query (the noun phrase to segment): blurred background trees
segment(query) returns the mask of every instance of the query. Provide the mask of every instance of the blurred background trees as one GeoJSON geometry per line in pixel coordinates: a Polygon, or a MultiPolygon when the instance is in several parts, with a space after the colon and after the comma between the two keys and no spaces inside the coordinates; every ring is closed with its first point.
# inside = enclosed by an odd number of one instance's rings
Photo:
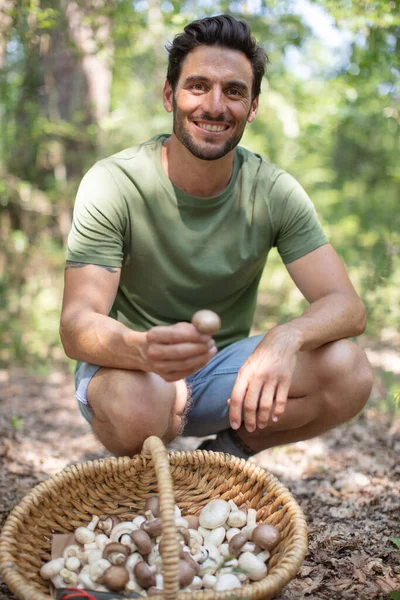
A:
{"type": "MultiPolygon", "coordinates": [[[[161,96],[167,61],[165,46],[192,19],[224,12],[246,19],[271,60],[263,86],[258,117],[245,133],[242,144],[291,172],[302,183],[315,203],[331,241],[346,264],[353,281],[367,305],[369,316],[366,338],[371,345],[396,339],[400,315],[400,262],[399,61],[400,13],[398,0],[250,0],[234,1],[186,0],[3,0],[0,15],[0,108],[1,122],[0,155],[0,366],[22,365],[34,369],[53,368],[55,364],[68,365],[58,338],[64,255],[76,190],[82,175],[96,160],[171,129],[171,117],[162,109],[161,96]]],[[[273,251],[268,262],[260,292],[255,332],[296,315],[304,303],[273,251]]]]}

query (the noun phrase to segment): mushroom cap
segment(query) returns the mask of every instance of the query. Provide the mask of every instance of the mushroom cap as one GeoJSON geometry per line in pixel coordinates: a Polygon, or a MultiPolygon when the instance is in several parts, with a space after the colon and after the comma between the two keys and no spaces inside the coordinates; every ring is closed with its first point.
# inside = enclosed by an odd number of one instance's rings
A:
{"type": "Polygon", "coordinates": [[[199,526],[199,519],[198,515],[185,515],[185,518],[188,522],[189,527],[187,528],[197,530],[199,526]]]}
{"type": "Polygon", "coordinates": [[[247,543],[247,538],[244,534],[240,533],[238,533],[231,538],[229,542],[229,547],[228,545],[230,555],[235,557],[239,555],[243,546],[247,543]]]}
{"type": "Polygon", "coordinates": [[[126,559],[129,554],[129,548],[125,545],[121,543],[117,542],[111,542],[106,545],[103,550],[102,557],[103,558],[111,562],[116,565],[118,564],[120,565],[125,563],[126,559]],[[121,556],[118,557],[112,557],[113,554],[117,554],[121,556]]]}
{"type": "Polygon", "coordinates": [[[160,536],[162,533],[162,521],[160,517],[156,517],[155,519],[148,521],[148,520],[142,523],[140,527],[140,529],[144,530],[150,537],[154,538],[160,536]]]}
{"type": "Polygon", "coordinates": [[[188,586],[192,582],[195,575],[196,575],[196,571],[194,567],[187,560],[181,559],[179,562],[179,584],[181,588],[188,586]]]}
{"type": "Polygon", "coordinates": [[[192,323],[200,333],[207,334],[214,334],[220,329],[221,325],[221,320],[219,316],[214,312],[207,309],[197,311],[192,318],[192,323]]]}
{"type": "Polygon", "coordinates": [[[207,503],[202,509],[199,515],[199,521],[201,526],[207,529],[213,529],[222,525],[226,522],[227,519],[230,512],[230,508],[228,503],[224,500],[220,499],[214,499],[207,503]]]}
{"type": "Polygon", "coordinates": [[[124,567],[120,566],[110,566],[104,573],[101,579],[101,583],[106,586],[109,590],[114,591],[119,591],[124,589],[129,580],[129,573],[124,567]]]}
{"type": "Polygon", "coordinates": [[[227,573],[218,576],[215,583],[214,590],[217,591],[221,591],[234,589],[238,587],[241,587],[241,583],[239,579],[236,575],[227,573]]]}
{"type": "Polygon", "coordinates": [[[150,553],[152,548],[152,544],[150,536],[143,529],[139,529],[133,532],[129,535],[136,546],[138,550],[142,555],[146,555],[150,553]]]}
{"type": "Polygon", "coordinates": [[[160,517],[160,504],[159,497],[157,496],[151,496],[146,500],[145,507],[145,511],[150,510],[154,516],[155,517],[160,517]]]}
{"type": "Polygon", "coordinates": [[[280,534],[279,530],[275,527],[271,525],[267,524],[258,524],[255,528],[252,533],[251,540],[256,544],[265,550],[269,550],[273,548],[280,540],[280,534]]]}
{"type": "Polygon", "coordinates": [[[60,571],[64,568],[65,562],[64,558],[60,557],[60,558],[53,559],[42,566],[40,570],[40,575],[43,579],[48,580],[58,575],[60,571]]]}
{"type": "Polygon", "coordinates": [[[148,565],[142,560],[138,561],[134,567],[134,575],[138,584],[142,587],[146,589],[156,585],[156,578],[154,573],[150,569],[148,565]]]}
{"type": "Polygon", "coordinates": [[[250,552],[243,552],[238,559],[239,563],[239,568],[244,571],[247,576],[253,581],[258,581],[262,579],[266,576],[267,572],[267,568],[264,562],[260,561],[257,556],[250,552]]]}

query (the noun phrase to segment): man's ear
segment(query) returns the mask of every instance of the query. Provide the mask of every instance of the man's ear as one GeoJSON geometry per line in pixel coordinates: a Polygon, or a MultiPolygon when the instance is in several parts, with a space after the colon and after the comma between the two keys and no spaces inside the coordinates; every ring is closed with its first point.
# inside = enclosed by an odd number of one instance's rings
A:
{"type": "Polygon", "coordinates": [[[163,103],[164,107],[167,112],[172,112],[173,110],[173,92],[172,87],[169,81],[167,79],[164,84],[163,91],[163,103]]]}
{"type": "Polygon", "coordinates": [[[247,121],[250,123],[253,122],[256,117],[258,109],[259,103],[259,98],[258,96],[252,100],[252,104],[251,107],[247,121]]]}

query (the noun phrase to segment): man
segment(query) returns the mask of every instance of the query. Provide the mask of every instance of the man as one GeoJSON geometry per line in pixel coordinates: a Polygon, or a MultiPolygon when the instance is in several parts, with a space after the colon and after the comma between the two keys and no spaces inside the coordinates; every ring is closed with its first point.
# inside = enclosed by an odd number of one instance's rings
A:
{"type": "Polygon", "coordinates": [[[363,333],[366,324],[365,309],[353,287],[340,260],[324,234],[311,201],[298,183],[284,171],[238,146],[246,125],[255,119],[266,58],[245,23],[224,14],[190,23],[169,47],[169,66],[163,93],[164,108],[173,114],[173,134],[164,134],[97,163],[83,178],[78,192],[68,247],[60,334],[67,355],[79,361],[76,376],[76,393],[81,411],[106,449],[118,456],[138,453],[146,436],[157,435],[167,443],[180,434],[196,436],[218,435],[202,447],[247,457],[263,449],[316,436],[355,416],[364,406],[371,391],[371,373],[364,353],[347,338],[363,333]],[[309,303],[304,314],[257,337],[249,337],[259,281],[269,250],[276,245],[290,275],[309,303]],[[190,323],[193,313],[202,308],[212,309],[221,316],[222,326],[214,339],[201,333],[190,323]]]}

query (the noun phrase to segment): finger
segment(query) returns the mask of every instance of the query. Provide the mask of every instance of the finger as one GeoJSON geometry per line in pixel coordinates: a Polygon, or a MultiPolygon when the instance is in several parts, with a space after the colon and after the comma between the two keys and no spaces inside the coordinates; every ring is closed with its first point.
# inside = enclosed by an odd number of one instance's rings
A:
{"type": "Polygon", "coordinates": [[[257,425],[261,430],[267,426],[271,411],[274,399],[275,391],[275,385],[272,383],[264,385],[259,402],[258,410],[257,415],[257,425]]]}
{"type": "Polygon", "coordinates": [[[246,377],[242,375],[239,370],[234,386],[232,390],[231,396],[228,401],[229,409],[229,417],[230,425],[233,429],[237,429],[241,426],[242,420],[242,412],[243,402],[247,389],[248,382],[246,377]]]}
{"type": "Polygon", "coordinates": [[[150,329],[147,333],[147,339],[149,343],[154,342],[164,344],[172,344],[185,342],[206,343],[211,339],[211,336],[207,334],[202,334],[190,323],[185,323],[178,323],[168,326],[156,326],[150,329]]]}
{"type": "Polygon", "coordinates": [[[262,392],[262,384],[253,379],[247,390],[246,395],[244,401],[244,419],[245,427],[248,432],[252,432],[255,431],[257,423],[257,413],[259,401],[260,396],[262,392]]]}
{"type": "Polygon", "coordinates": [[[285,383],[280,383],[276,393],[275,402],[273,413],[272,421],[276,423],[283,414],[284,414],[287,402],[289,391],[289,385],[285,383]]]}
{"type": "Polygon", "coordinates": [[[203,343],[191,343],[169,344],[150,343],[147,352],[148,357],[153,360],[183,360],[206,354],[211,350],[216,347],[214,340],[209,340],[209,342],[203,343]]]}
{"type": "Polygon", "coordinates": [[[166,374],[174,372],[187,372],[190,374],[198,370],[207,364],[212,357],[216,354],[217,350],[216,348],[210,350],[204,354],[182,360],[169,360],[157,361],[159,360],[152,361],[152,369],[156,372],[162,374],[166,374]]]}

